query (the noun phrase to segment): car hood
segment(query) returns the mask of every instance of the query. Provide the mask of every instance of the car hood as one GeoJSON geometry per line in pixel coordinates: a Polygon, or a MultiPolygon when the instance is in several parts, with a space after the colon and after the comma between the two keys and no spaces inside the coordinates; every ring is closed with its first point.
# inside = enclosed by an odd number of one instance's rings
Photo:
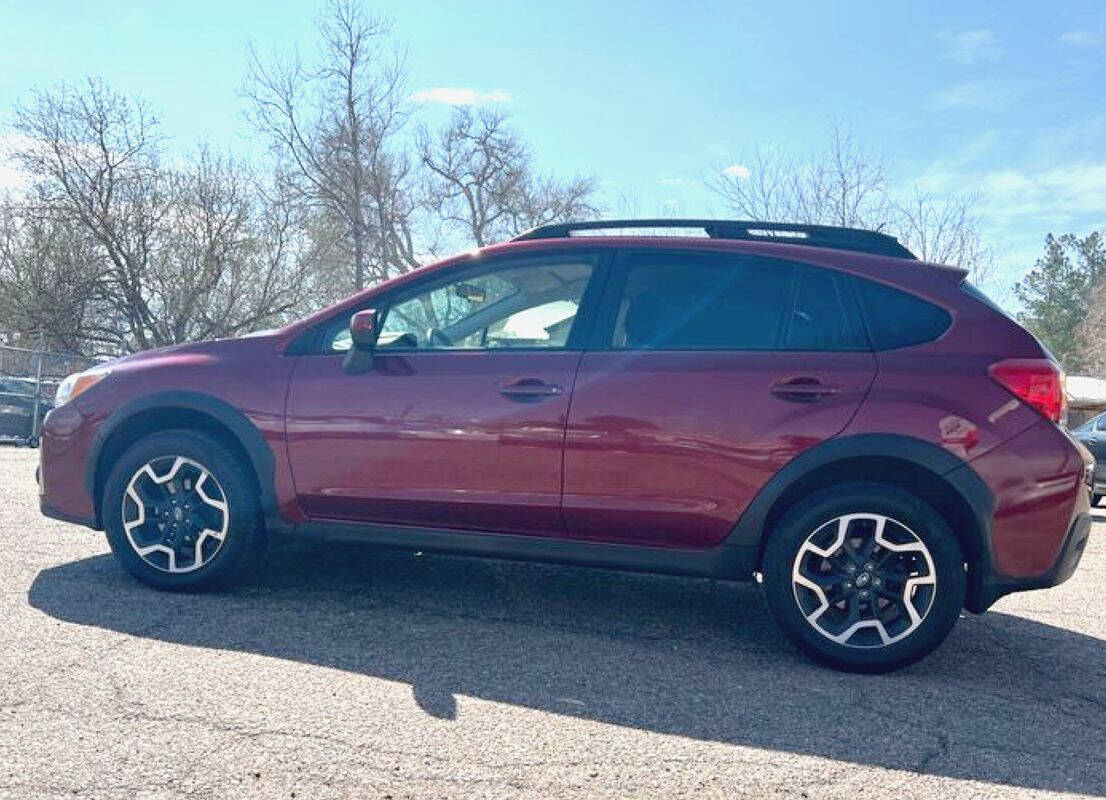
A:
{"type": "Polygon", "coordinates": [[[99,363],[96,368],[104,369],[129,368],[147,364],[189,361],[196,359],[215,358],[248,350],[259,349],[272,346],[276,338],[270,330],[236,338],[219,339],[170,345],[134,353],[99,363]]]}

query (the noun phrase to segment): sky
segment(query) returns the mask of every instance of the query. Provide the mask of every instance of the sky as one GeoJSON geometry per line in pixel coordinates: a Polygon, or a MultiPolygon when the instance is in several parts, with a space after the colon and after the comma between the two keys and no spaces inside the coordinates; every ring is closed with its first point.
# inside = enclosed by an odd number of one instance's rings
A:
{"type": "MultiPolygon", "coordinates": [[[[591,175],[599,182],[601,203],[613,212],[691,216],[724,216],[724,208],[703,186],[704,178],[751,164],[756,152],[774,149],[799,157],[825,149],[830,125],[838,124],[884,161],[895,184],[935,193],[977,192],[985,236],[997,253],[997,266],[987,288],[999,301],[1011,304],[1010,285],[1041,255],[1045,234],[1106,229],[1106,2],[818,2],[581,2],[388,2],[367,3],[371,10],[392,20],[393,37],[407,48],[410,94],[421,103],[419,118],[434,125],[457,103],[488,105],[509,112],[514,126],[531,144],[539,168],[560,176],[591,175]]],[[[261,147],[242,114],[241,92],[248,43],[263,53],[311,50],[320,3],[231,0],[160,3],[54,0],[0,1],[0,137],[5,135],[12,105],[27,98],[31,90],[96,74],[123,93],[141,95],[156,110],[175,147],[187,149],[202,141],[240,153],[261,147]]],[[[13,178],[0,166],[0,185],[13,178]]]]}

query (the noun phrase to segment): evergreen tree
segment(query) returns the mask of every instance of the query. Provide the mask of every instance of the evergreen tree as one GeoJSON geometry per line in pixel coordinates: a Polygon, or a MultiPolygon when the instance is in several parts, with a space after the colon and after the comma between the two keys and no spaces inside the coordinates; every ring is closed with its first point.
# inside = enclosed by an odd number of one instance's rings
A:
{"type": "Polygon", "coordinates": [[[1050,234],[1046,239],[1044,256],[1038,259],[1034,268],[1013,288],[1023,306],[1018,319],[1039,338],[1069,373],[1078,373],[1088,368],[1088,359],[1080,333],[1088,314],[1091,292],[1106,274],[1106,244],[1098,231],[1081,239],[1070,233],[1056,238],[1050,234]]]}

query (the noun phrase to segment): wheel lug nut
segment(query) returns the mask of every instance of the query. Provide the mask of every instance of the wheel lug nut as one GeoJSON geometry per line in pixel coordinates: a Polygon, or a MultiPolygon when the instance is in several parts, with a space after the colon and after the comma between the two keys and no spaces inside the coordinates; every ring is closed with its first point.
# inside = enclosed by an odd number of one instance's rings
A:
{"type": "Polygon", "coordinates": [[[847,567],[847,571],[850,573],[854,573],[856,570],[856,566],[853,564],[849,564],[847,567]]]}
{"type": "Polygon", "coordinates": [[[860,597],[864,599],[866,599],[867,598],[869,594],[867,590],[861,590],[860,593],[860,597]]]}

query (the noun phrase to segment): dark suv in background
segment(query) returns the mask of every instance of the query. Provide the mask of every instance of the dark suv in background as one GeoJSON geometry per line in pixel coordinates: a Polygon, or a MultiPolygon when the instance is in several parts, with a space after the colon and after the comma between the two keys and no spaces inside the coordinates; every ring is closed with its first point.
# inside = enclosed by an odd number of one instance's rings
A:
{"type": "Polygon", "coordinates": [[[960,269],[919,262],[892,237],[860,230],[728,221],[646,220],[555,225],[406,274],[275,332],[248,338],[183,345],[130,356],[67,379],[46,422],[40,463],[43,513],[105,530],[114,554],[135,577],[157,588],[193,590],[227,584],[260,557],[267,536],[342,537],[407,548],[762,582],[770,612],[798,647],[825,663],[862,671],[886,670],[917,660],[943,641],[963,608],[980,613],[1007,592],[1055,585],[1073,574],[1090,531],[1088,486],[1092,461],[1060,425],[1065,413],[1062,373],[1038,342],[967,283],[960,269]]]}
{"type": "Polygon", "coordinates": [[[45,398],[40,381],[16,377],[0,376],[0,442],[12,441],[31,446],[37,446],[45,415],[52,407],[52,403],[45,398]]]}
{"type": "Polygon", "coordinates": [[[1082,425],[1072,430],[1073,436],[1088,449],[1095,460],[1094,475],[1092,485],[1092,505],[1097,507],[1106,492],[1106,413],[1102,413],[1088,420],[1082,425]]]}

